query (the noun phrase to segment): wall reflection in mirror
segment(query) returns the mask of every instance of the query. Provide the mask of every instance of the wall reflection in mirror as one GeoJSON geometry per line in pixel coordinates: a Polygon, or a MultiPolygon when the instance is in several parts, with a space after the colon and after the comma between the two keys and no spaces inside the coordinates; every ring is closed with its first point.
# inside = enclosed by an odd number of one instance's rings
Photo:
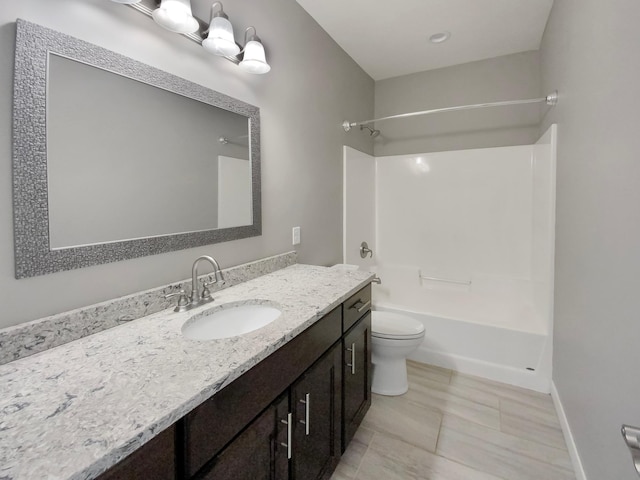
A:
{"type": "Polygon", "coordinates": [[[47,112],[48,181],[51,248],[60,248],[251,224],[251,174],[249,166],[248,118],[87,64],[53,54],[49,58],[47,112]]]}

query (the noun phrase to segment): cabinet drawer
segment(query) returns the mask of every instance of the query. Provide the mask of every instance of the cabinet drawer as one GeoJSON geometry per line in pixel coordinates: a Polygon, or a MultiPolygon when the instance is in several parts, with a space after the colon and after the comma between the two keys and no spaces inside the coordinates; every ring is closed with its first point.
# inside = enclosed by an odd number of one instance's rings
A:
{"type": "Polygon", "coordinates": [[[186,478],[190,478],[199,470],[263,410],[270,404],[316,361],[326,351],[341,337],[341,309],[338,307],[323,318],[259,363],[194,410],[184,418],[183,424],[185,455],[185,468],[186,478]]]}
{"type": "Polygon", "coordinates": [[[365,287],[356,293],[343,303],[343,332],[345,332],[351,328],[356,322],[371,310],[371,286],[370,284],[365,287]]]}

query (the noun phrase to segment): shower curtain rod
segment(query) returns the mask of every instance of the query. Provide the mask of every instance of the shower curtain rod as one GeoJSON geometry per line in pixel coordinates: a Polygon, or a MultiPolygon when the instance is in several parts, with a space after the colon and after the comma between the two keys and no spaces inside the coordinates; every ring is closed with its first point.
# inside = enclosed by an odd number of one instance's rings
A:
{"type": "Polygon", "coordinates": [[[368,120],[357,122],[344,121],[342,125],[345,131],[349,131],[353,127],[370,124],[376,122],[400,118],[406,118],[410,117],[437,113],[457,111],[476,109],[481,108],[496,107],[527,104],[540,103],[545,102],[547,105],[554,106],[558,103],[558,93],[555,91],[545,97],[531,99],[507,101],[458,106],[441,108],[416,112],[394,115],[368,120]]]}

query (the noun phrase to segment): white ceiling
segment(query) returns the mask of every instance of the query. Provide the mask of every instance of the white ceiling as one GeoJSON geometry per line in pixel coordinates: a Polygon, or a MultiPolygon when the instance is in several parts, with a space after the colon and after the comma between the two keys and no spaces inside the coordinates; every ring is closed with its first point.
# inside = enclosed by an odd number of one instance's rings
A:
{"type": "Polygon", "coordinates": [[[324,29],[374,80],[378,80],[520,52],[538,50],[553,0],[396,0],[383,2],[379,0],[296,0],[324,29]],[[443,31],[451,31],[451,39],[441,44],[431,44],[428,39],[431,35],[443,31]]]}

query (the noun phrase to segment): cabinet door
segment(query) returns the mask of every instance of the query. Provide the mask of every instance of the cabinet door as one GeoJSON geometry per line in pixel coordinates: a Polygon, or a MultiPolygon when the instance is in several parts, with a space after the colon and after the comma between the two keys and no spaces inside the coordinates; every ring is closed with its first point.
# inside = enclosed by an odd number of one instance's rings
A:
{"type": "Polygon", "coordinates": [[[201,480],[287,480],[289,475],[287,443],[289,441],[287,423],[289,408],[288,395],[285,395],[272,404],[245,429],[200,472],[194,478],[201,480]]]}
{"type": "Polygon", "coordinates": [[[343,452],[353,437],[359,425],[371,404],[371,313],[368,313],[355,325],[347,332],[343,339],[343,396],[344,400],[343,407],[343,438],[342,448],[343,452]]]}
{"type": "Polygon", "coordinates": [[[340,458],[341,440],[341,346],[340,341],[309,369],[291,388],[291,405],[295,424],[292,466],[294,480],[316,480],[329,478],[340,458]]]}

